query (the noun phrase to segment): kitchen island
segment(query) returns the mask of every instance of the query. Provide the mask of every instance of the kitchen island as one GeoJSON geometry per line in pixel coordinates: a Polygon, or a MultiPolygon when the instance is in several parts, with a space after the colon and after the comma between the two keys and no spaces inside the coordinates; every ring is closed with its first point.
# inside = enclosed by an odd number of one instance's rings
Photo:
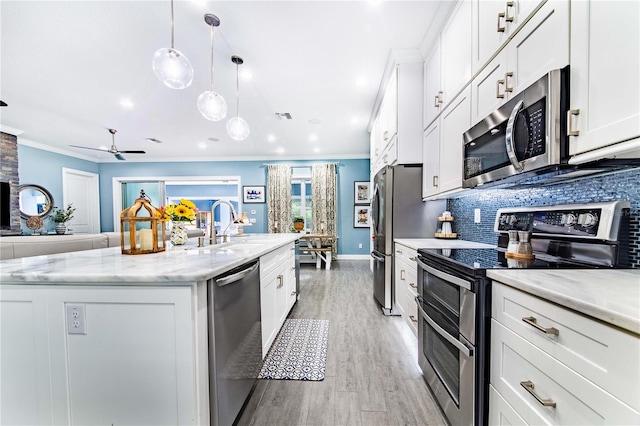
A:
{"type": "MultiPolygon", "coordinates": [[[[262,334],[258,328],[252,341],[259,358],[265,344],[269,345],[284,319],[295,302],[294,244],[299,234],[251,234],[224,244],[197,246],[195,239],[184,246],[168,247],[165,252],[133,256],[122,255],[118,247],[0,261],[0,424],[208,424],[216,416],[209,390],[209,315],[207,289],[211,279],[260,258],[260,307],[262,318],[262,334]]],[[[237,371],[229,371],[227,376],[233,378],[237,371]]],[[[236,363],[243,369],[245,363],[236,363]]]]}

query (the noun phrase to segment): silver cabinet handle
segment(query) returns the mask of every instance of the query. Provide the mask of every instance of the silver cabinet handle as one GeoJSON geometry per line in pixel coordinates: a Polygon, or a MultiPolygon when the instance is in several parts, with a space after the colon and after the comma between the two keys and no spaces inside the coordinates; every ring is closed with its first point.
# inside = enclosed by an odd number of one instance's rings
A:
{"type": "Polygon", "coordinates": [[[501,25],[501,18],[503,18],[505,17],[505,13],[504,12],[500,12],[498,15],[497,26],[497,32],[505,32],[506,27],[502,26],[501,25]]]}
{"type": "Polygon", "coordinates": [[[388,133],[389,133],[388,131],[384,131],[383,135],[383,139],[384,141],[388,141],[388,133]]]}
{"type": "Polygon", "coordinates": [[[434,107],[439,107],[439,95],[436,95],[434,98],[434,107]]]}
{"type": "Polygon", "coordinates": [[[277,278],[279,282],[279,285],[278,283],[277,288],[282,288],[284,283],[283,279],[283,275],[278,275],[277,278]]]}
{"type": "Polygon", "coordinates": [[[443,91],[439,91],[438,94],[438,103],[440,106],[443,102],[443,91]]]}
{"type": "Polygon", "coordinates": [[[580,109],[572,109],[568,111],[567,112],[567,136],[579,136],[580,133],[579,130],[574,130],[573,127],[573,122],[572,117],[580,114],[580,109]]]}
{"type": "Polygon", "coordinates": [[[404,253],[400,250],[396,250],[396,253],[400,254],[404,253]]]}
{"type": "Polygon", "coordinates": [[[505,84],[505,92],[513,92],[513,86],[510,87],[509,84],[509,78],[512,77],[513,77],[513,72],[509,72],[505,73],[505,80],[504,78],[505,84]]]}
{"type": "Polygon", "coordinates": [[[400,278],[403,282],[405,279],[405,270],[401,270],[400,273],[400,278]]]}
{"type": "Polygon", "coordinates": [[[541,326],[537,323],[537,319],[534,317],[523,317],[522,320],[523,321],[528,324],[540,331],[546,334],[548,334],[558,336],[559,334],[559,330],[553,327],[547,328],[545,328],[541,326]]]}
{"type": "Polygon", "coordinates": [[[294,292],[291,293],[291,296],[295,296],[296,294],[295,290],[294,292]]]}
{"type": "Polygon", "coordinates": [[[500,90],[500,85],[504,85],[505,81],[503,80],[497,80],[496,83],[496,98],[501,99],[503,99],[505,96],[503,92],[501,95],[500,90]]]}
{"type": "Polygon", "coordinates": [[[508,22],[513,22],[514,20],[514,16],[510,16],[508,12],[509,12],[509,8],[513,7],[514,6],[514,2],[512,1],[508,1],[506,2],[505,17],[505,21],[508,22]]]}
{"type": "Polygon", "coordinates": [[[524,169],[520,162],[518,158],[515,150],[514,131],[515,122],[518,114],[523,108],[524,104],[523,100],[520,100],[513,109],[508,120],[506,129],[505,142],[508,157],[511,163],[518,172],[520,172],[524,169]]]}
{"type": "Polygon", "coordinates": [[[409,260],[412,261],[416,261],[416,257],[410,257],[409,260]]]}
{"type": "Polygon", "coordinates": [[[419,321],[414,317],[416,316],[410,315],[409,317],[411,321],[416,323],[419,321]]]}
{"type": "Polygon", "coordinates": [[[438,185],[438,176],[436,175],[435,174],[432,178],[432,185],[433,187],[437,187],[438,185]]]}
{"type": "Polygon", "coordinates": [[[409,283],[409,286],[413,288],[416,288],[417,290],[417,285],[414,283],[409,283]]]}
{"type": "Polygon", "coordinates": [[[542,405],[547,407],[551,407],[556,408],[556,402],[551,399],[544,399],[538,396],[534,389],[535,387],[532,381],[524,381],[520,382],[521,386],[529,393],[542,405]]]}

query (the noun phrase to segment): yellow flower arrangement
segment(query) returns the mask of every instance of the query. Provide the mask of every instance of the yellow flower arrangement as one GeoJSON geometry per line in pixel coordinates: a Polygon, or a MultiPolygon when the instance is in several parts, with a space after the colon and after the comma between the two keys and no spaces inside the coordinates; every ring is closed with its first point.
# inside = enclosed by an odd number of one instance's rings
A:
{"type": "Polygon", "coordinates": [[[187,199],[181,198],[179,204],[171,204],[159,208],[166,218],[172,221],[185,222],[189,222],[193,221],[198,210],[193,202],[187,199]]]}

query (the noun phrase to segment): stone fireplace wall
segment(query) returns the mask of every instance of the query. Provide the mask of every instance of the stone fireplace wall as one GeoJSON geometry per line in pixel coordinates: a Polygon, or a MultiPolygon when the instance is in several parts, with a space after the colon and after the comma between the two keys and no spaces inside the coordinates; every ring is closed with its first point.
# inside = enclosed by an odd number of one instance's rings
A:
{"type": "Polygon", "coordinates": [[[2,132],[0,132],[0,181],[10,183],[11,191],[11,196],[10,200],[11,206],[11,231],[20,231],[20,218],[18,192],[18,187],[20,184],[18,170],[18,151],[17,136],[2,132]]]}

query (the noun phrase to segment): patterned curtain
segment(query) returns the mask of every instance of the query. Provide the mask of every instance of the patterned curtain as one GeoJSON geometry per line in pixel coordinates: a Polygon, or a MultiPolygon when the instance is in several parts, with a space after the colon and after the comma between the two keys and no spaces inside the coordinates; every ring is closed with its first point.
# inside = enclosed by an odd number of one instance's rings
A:
{"type": "Polygon", "coordinates": [[[268,165],[267,190],[268,216],[268,233],[286,233],[290,232],[293,225],[292,221],[291,172],[290,166],[284,165],[268,165]]]}
{"type": "MultiPolygon", "coordinates": [[[[311,172],[312,206],[313,233],[322,233],[322,232],[336,236],[337,234],[337,179],[336,166],[333,162],[326,164],[313,164],[311,172]]],[[[333,243],[332,257],[336,259],[337,249],[337,244],[333,243]]]]}

